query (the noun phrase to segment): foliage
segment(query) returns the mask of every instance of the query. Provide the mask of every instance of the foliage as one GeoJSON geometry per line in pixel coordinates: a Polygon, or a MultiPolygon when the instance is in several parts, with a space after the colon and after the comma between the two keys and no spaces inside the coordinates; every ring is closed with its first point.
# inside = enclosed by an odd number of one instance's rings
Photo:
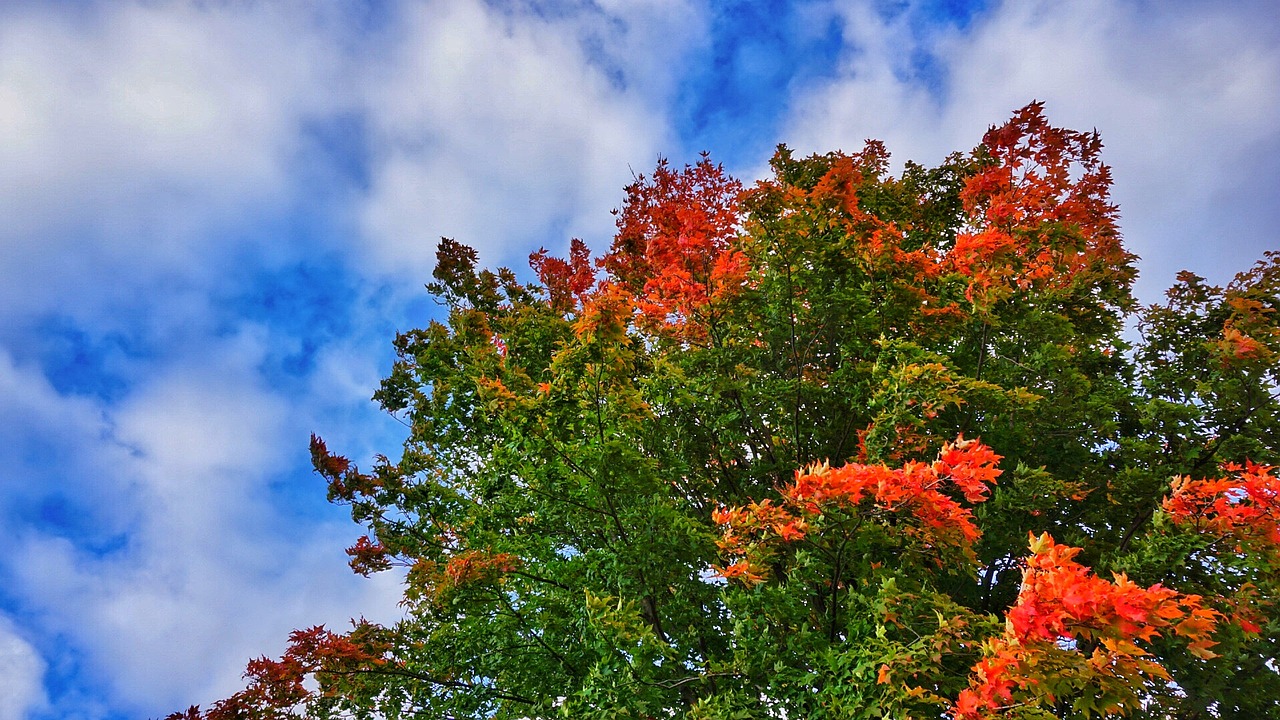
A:
{"type": "Polygon", "coordinates": [[[398,462],[382,457],[365,473],[313,438],[313,459],[330,492],[367,530],[348,553],[360,574],[404,568],[404,619],[387,628],[360,621],[350,632],[300,631],[282,659],[251,662],[246,690],[207,709],[173,717],[658,718],[1086,717],[1115,714],[1156,718],[1280,716],[1277,499],[1280,323],[1280,255],[1271,255],[1223,289],[1184,273],[1165,304],[1139,309],[1130,293],[1134,257],[1122,248],[1098,135],[1052,128],[1034,103],[988,133],[976,151],[891,175],[884,146],[799,158],[780,146],[769,178],[745,189],[707,159],[680,170],[663,163],[628,189],[612,248],[598,260],[576,239],[563,260],[541,250],[530,258],[537,281],[478,268],[474,250],[444,239],[431,289],[448,316],[395,338],[399,360],[375,398],[413,428],[398,462]],[[1142,338],[1131,346],[1123,327],[1135,319],[1142,338]]]}

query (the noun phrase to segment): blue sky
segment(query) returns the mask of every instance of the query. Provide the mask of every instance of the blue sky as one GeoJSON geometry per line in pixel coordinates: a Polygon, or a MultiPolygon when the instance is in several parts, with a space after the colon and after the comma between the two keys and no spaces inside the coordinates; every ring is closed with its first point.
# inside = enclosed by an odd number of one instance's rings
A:
{"type": "Polygon", "coordinates": [[[683,163],[705,149],[745,180],[758,177],[779,141],[803,152],[858,148],[866,137],[885,140],[896,161],[938,162],[948,151],[972,149],[986,129],[1032,99],[1044,100],[1052,122],[1103,133],[1129,247],[1142,257],[1138,294],[1153,302],[1183,267],[1222,282],[1280,243],[1280,26],[1267,2],[951,1],[695,2],[691,0],[298,2],[120,0],[3,3],[0,24],[0,719],[153,717],[232,692],[248,657],[280,652],[291,628],[396,617],[397,579],[354,577],[342,551],[359,533],[308,469],[307,436],[315,431],[358,461],[396,450],[405,429],[367,400],[390,363],[393,332],[425,323],[438,310],[423,292],[440,235],[475,245],[486,263],[519,266],[540,245],[561,251],[574,235],[605,248],[625,183],[664,156],[683,163]]]}

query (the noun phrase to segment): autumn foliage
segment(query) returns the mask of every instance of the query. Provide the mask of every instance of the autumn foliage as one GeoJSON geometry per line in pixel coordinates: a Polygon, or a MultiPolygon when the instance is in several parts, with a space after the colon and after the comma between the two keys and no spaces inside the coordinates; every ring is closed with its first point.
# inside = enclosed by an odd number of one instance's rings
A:
{"type": "Polygon", "coordinates": [[[1053,127],[1035,102],[987,133],[978,147],[931,169],[909,162],[894,176],[883,144],[803,158],[780,146],[767,177],[745,186],[706,157],[682,169],[664,161],[626,190],[613,241],[600,256],[576,239],[562,258],[545,249],[530,256],[531,280],[509,270],[483,270],[474,249],[443,239],[430,291],[446,314],[394,339],[398,360],[374,398],[411,428],[398,460],[379,456],[366,471],[313,437],[311,458],[333,501],[348,505],[362,530],[347,554],[356,573],[400,572],[405,616],[395,624],[298,631],[281,657],[250,662],[241,693],[174,718],[552,718],[1067,718],[1122,715],[1166,719],[1279,717],[1280,551],[1280,255],[1271,254],[1221,288],[1184,272],[1163,303],[1141,308],[1131,294],[1135,257],[1124,248],[1099,135],[1053,127]]]}
{"type": "Polygon", "coordinates": [[[673,170],[666,161],[661,161],[648,182],[639,182],[628,188],[626,202],[618,220],[618,232],[610,252],[600,262],[615,283],[630,290],[644,329],[664,329],[697,339],[701,337],[718,301],[739,290],[745,278],[748,263],[735,241],[739,232],[741,184],[704,156],[700,162],[682,171],[673,170]]]}
{"type": "Polygon", "coordinates": [[[1075,560],[1082,549],[1056,544],[1048,534],[1031,538],[1031,556],[1027,559],[1018,598],[1007,614],[1006,632],[987,642],[983,659],[975,666],[972,686],[959,694],[954,710],[955,718],[998,717],[1002,711],[1032,703],[1055,704],[1059,697],[1069,699],[1071,714],[1124,714],[1140,711],[1150,683],[1170,680],[1169,673],[1141,645],[1165,634],[1186,638],[1188,651],[1200,658],[1213,658],[1211,636],[1220,614],[1203,606],[1200,596],[1182,594],[1158,584],[1143,589],[1121,573],[1109,581],[1097,577],[1075,560]]]}
{"type": "Polygon", "coordinates": [[[1247,462],[1243,467],[1234,463],[1224,464],[1225,477],[1195,479],[1183,477],[1173,479],[1171,494],[1161,505],[1175,523],[1191,526],[1196,532],[1228,542],[1227,550],[1241,554],[1247,545],[1250,552],[1269,554],[1280,553],[1280,482],[1274,474],[1275,468],[1247,462]]]}
{"type": "Polygon", "coordinates": [[[1017,112],[1008,123],[987,133],[982,144],[995,161],[969,179],[960,194],[970,221],[958,234],[950,259],[956,269],[972,278],[967,292],[987,302],[1007,296],[1012,286],[1019,288],[1065,289],[1076,286],[1110,289],[1125,288],[1133,278],[1132,255],[1124,250],[1115,222],[1119,211],[1110,201],[1111,170],[1101,161],[1102,144],[1098,132],[1082,133],[1050,126],[1039,105],[1033,104],[1017,112]]]}
{"type": "Polygon", "coordinates": [[[833,512],[856,516],[861,521],[892,518],[906,546],[940,564],[948,559],[974,562],[973,544],[981,536],[970,511],[945,491],[951,490],[969,503],[979,503],[987,499],[989,485],[1003,472],[994,466],[1000,458],[983,444],[961,438],[957,442],[944,445],[937,460],[931,464],[911,463],[895,470],[883,464],[867,465],[855,463],[832,469],[828,464],[816,464],[797,471],[795,481],[780,491],[781,504],[768,499],[744,507],[716,510],[711,520],[727,528],[718,546],[727,556],[745,558],[716,571],[724,578],[741,578],[751,583],[762,582],[770,544],[800,542],[811,532],[829,533],[825,516],[833,512]]]}

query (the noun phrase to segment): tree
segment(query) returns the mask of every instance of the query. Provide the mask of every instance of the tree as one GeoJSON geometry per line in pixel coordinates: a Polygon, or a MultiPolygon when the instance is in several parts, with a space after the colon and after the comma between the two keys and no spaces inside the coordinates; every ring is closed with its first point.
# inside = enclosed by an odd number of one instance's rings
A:
{"type": "Polygon", "coordinates": [[[404,567],[405,619],[388,628],[361,621],[342,634],[319,628],[296,632],[284,657],[250,662],[247,689],[207,710],[172,717],[659,718],[1083,717],[1114,714],[1156,718],[1280,717],[1280,676],[1277,672],[1280,487],[1271,465],[1279,460],[1280,255],[1272,254],[1223,289],[1184,273],[1164,304],[1139,309],[1130,292],[1135,258],[1122,247],[1098,135],[1053,128],[1035,102],[987,133],[977,150],[891,175],[884,146],[799,158],[780,146],[769,178],[747,189],[706,158],[681,170],[664,163],[628,188],[612,248],[597,260],[575,239],[567,259],[534,253],[535,282],[479,268],[474,250],[444,239],[430,292],[449,310],[446,319],[396,337],[399,360],[374,398],[412,426],[399,461],[381,458],[366,473],[313,438],[314,466],[366,531],[348,552],[360,574],[404,567]],[[1122,329],[1136,318],[1142,338],[1131,346],[1122,329]]]}

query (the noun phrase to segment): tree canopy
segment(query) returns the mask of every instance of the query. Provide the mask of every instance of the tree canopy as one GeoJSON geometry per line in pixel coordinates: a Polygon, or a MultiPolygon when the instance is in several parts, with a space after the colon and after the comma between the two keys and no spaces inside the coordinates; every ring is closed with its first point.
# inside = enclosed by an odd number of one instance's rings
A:
{"type": "Polygon", "coordinates": [[[365,532],[348,552],[362,575],[404,567],[404,618],[393,625],[297,631],[283,657],[250,662],[245,690],[188,718],[821,718],[1279,717],[1280,484],[1271,465],[1280,463],[1280,254],[1269,255],[1223,288],[1184,272],[1163,303],[1141,308],[1131,293],[1136,258],[1123,247],[1099,135],[1054,128],[1035,102],[987,133],[978,147],[931,168],[909,162],[894,176],[882,144],[802,158],[779,146],[770,177],[747,187],[706,158],[682,169],[663,162],[627,189],[611,248],[597,258],[577,239],[564,259],[540,250],[530,258],[534,279],[479,268],[476,251],[446,238],[429,289],[448,315],[394,339],[399,359],[374,399],[412,427],[401,454],[361,470],[313,438],[314,465],[365,532]]]}

